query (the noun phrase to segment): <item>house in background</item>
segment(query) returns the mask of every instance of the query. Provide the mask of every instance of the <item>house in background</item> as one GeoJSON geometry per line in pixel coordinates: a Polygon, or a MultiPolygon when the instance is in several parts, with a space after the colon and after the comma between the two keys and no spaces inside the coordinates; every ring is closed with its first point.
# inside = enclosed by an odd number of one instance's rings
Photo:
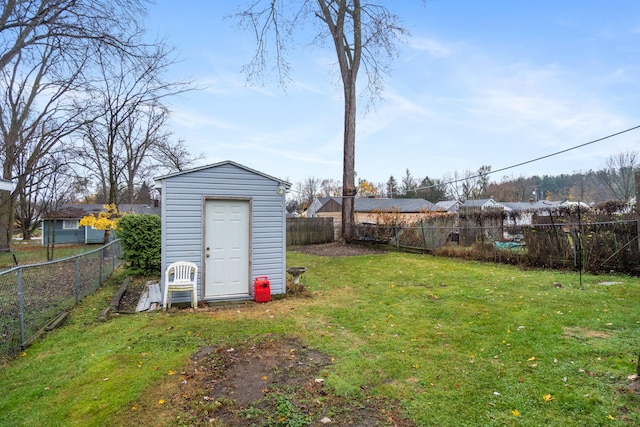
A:
{"type": "MultiPolygon", "coordinates": [[[[80,226],[79,223],[82,218],[88,215],[96,215],[105,210],[103,204],[65,204],[58,210],[47,215],[42,221],[42,245],[52,244],[98,244],[104,241],[104,230],[97,230],[92,227],[80,226]]],[[[160,208],[152,205],[138,204],[123,204],[118,207],[120,212],[125,213],[148,214],[160,215],[160,208]]],[[[111,238],[115,238],[114,233],[111,233],[111,238]]]]}
{"type": "MultiPolygon", "coordinates": [[[[403,222],[414,222],[419,220],[427,212],[436,210],[435,205],[427,200],[418,198],[409,198],[405,199],[393,198],[354,198],[354,224],[371,223],[377,223],[381,215],[387,214],[391,214],[395,215],[397,219],[403,222]]],[[[338,236],[342,220],[342,197],[318,198],[318,202],[325,201],[317,210],[314,209],[313,215],[317,217],[332,217],[338,236]]]]}
{"type": "Polygon", "coordinates": [[[537,200],[539,201],[523,202],[499,202],[504,206],[517,215],[511,215],[507,217],[504,225],[509,226],[531,225],[533,216],[549,216],[551,212],[556,210],[561,206],[561,202],[557,201],[537,200]]]}
{"type": "Polygon", "coordinates": [[[440,201],[436,203],[435,204],[435,210],[439,210],[442,211],[449,213],[457,213],[459,208],[461,204],[459,201],[455,200],[447,200],[445,201],[440,201]]]}
{"type": "Polygon", "coordinates": [[[504,210],[510,210],[510,209],[492,199],[491,197],[487,199],[471,199],[467,200],[459,206],[459,212],[464,211],[487,210],[491,209],[504,210]]]}
{"type": "MultiPolygon", "coordinates": [[[[162,251],[161,268],[163,273],[171,263],[178,261],[189,261],[198,265],[197,292],[197,301],[247,300],[253,298],[255,278],[267,275],[271,294],[284,294],[286,290],[286,192],[290,187],[289,183],[231,161],[222,162],[156,178],[156,188],[160,190],[162,215],[162,251]]],[[[179,302],[190,301],[189,293],[178,294],[172,300],[179,302]]]]}
{"type": "Polygon", "coordinates": [[[316,197],[311,204],[307,210],[306,214],[307,218],[314,218],[319,217],[318,213],[321,209],[325,212],[340,212],[342,204],[342,197],[334,196],[336,197],[316,197]]]}
{"type": "Polygon", "coordinates": [[[392,198],[356,198],[354,201],[355,223],[367,223],[376,222],[381,214],[395,214],[401,221],[409,223],[418,221],[423,217],[426,212],[430,212],[436,210],[435,205],[427,200],[419,198],[396,199],[392,198]]]}
{"type": "Polygon", "coordinates": [[[336,206],[342,206],[342,197],[315,197],[313,201],[307,210],[307,218],[318,218],[318,211],[327,203],[333,199],[333,202],[336,203],[336,206]]]}

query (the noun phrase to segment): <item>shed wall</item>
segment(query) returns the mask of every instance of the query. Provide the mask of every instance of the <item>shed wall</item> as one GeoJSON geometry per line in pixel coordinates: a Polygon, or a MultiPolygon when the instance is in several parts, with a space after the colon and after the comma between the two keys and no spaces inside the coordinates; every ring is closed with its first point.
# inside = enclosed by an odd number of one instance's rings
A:
{"type": "Polygon", "coordinates": [[[251,233],[250,264],[251,287],[255,276],[269,276],[272,294],[286,293],[285,264],[286,260],[285,221],[285,196],[277,194],[279,182],[228,163],[217,166],[199,170],[163,179],[162,190],[162,267],[164,272],[168,264],[181,260],[192,261],[199,266],[198,289],[198,299],[202,299],[203,229],[204,199],[208,197],[223,198],[251,198],[251,233]]]}

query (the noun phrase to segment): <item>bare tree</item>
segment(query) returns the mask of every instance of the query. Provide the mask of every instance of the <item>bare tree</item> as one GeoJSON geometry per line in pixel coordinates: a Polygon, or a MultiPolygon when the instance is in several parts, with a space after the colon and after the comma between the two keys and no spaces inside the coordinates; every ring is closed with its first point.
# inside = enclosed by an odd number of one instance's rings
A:
{"type": "Polygon", "coordinates": [[[151,158],[150,154],[154,146],[167,139],[169,134],[166,128],[166,121],[168,117],[168,111],[163,105],[153,101],[150,105],[131,114],[120,129],[120,138],[123,142],[125,153],[125,159],[123,171],[124,176],[126,199],[127,203],[131,204],[135,202],[137,187],[150,180],[153,170],[149,162],[151,158]]]}
{"type": "Polygon", "coordinates": [[[504,176],[500,182],[491,182],[487,185],[486,192],[491,195],[494,199],[503,202],[528,202],[532,199],[537,200],[535,193],[536,186],[532,184],[530,179],[522,177],[515,178],[506,176],[504,176]]]}
{"type": "Polygon", "coordinates": [[[0,48],[0,71],[4,70],[18,55],[29,49],[51,44],[57,42],[69,48],[75,45],[89,43],[96,45],[107,45],[118,50],[130,52],[138,47],[138,43],[132,36],[132,30],[137,28],[136,17],[144,12],[143,1],[134,0],[1,0],[2,12],[0,16],[0,33],[2,41],[0,48]]]}
{"type": "Polygon", "coordinates": [[[341,195],[342,191],[342,187],[339,181],[332,179],[323,179],[320,181],[319,196],[322,197],[336,197],[341,195]]]}
{"type": "Polygon", "coordinates": [[[20,227],[24,240],[30,240],[35,232],[41,225],[43,219],[55,209],[57,210],[62,204],[74,202],[76,194],[73,185],[73,172],[70,168],[64,154],[60,152],[53,152],[40,160],[41,167],[32,173],[23,191],[19,196],[16,211],[16,222],[20,227]]]}
{"type": "Polygon", "coordinates": [[[314,41],[330,40],[335,50],[343,88],[344,104],[344,130],[342,204],[342,239],[349,241],[354,218],[353,200],[357,192],[355,184],[355,148],[357,92],[356,83],[361,64],[364,68],[368,79],[367,89],[374,97],[380,94],[382,87],[382,76],[389,71],[389,60],[396,56],[395,43],[407,33],[399,24],[399,19],[380,3],[363,3],[359,0],[299,0],[297,9],[282,0],[254,0],[247,9],[237,14],[241,22],[255,34],[257,46],[256,54],[245,69],[250,79],[261,78],[266,68],[270,40],[267,34],[272,34],[279,80],[282,84],[286,82],[290,68],[285,53],[296,30],[300,30],[305,19],[322,23],[314,41]]]}
{"type": "MultiPolygon", "coordinates": [[[[447,198],[458,201],[463,202],[468,199],[468,195],[463,192],[465,188],[461,184],[465,179],[463,175],[460,171],[456,170],[452,172],[450,171],[443,176],[444,183],[445,181],[447,198]]],[[[470,173],[470,171],[466,171],[465,173],[470,173]]]]}
{"type": "Polygon", "coordinates": [[[486,165],[481,167],[476,171],[466,170],[462,173],[456,171],[446,174],[444,180],[447,187],[447,193],[450,198],[463,202],[469,199],[476,199],[484,197],[489,184],[488,176],[492,168],[486,165]]]}
{"type": "Polygon", "coordinates": [[[13,193],[1,192],[0,197],[0,251],[8,251],[10,247],[16,197],[23,191],[28,178],[43,158],[78,126],[76,110],[70,108],[71,100],[77,95],[91,70],[90,64],[98,48],[138,57],[141,52],[136,16],[142,11],[142,2],[137,0],[34,0],[28,1],[0,0],[2,7],[0,18],[0,89],[2,146],[0,152],[3,178],[14,181],[17,185],[13,193]],[[19,162],[20,171],[18,175],[14,170],[19,162]]]}
{"type": "MultiPolygon", "coordinates": [[[[40,215],[48,220],[48,231],[43,238],[43,244],[46,248],[48,261],[54,259],[56,223],[59,219],[56,214],[64,204],[72,202],[75,195],[73,182],[74,176],[65,163],[56,165],[56,173],[47,176],[46,187],[43,188],[43,193],[41,198],[40,215]]],[[[52,159],[56,163],[60,158],[56,157],[52,159]]]]}
{"type": "Polygon", "coordinates": [[[302,182],[297,183],[296,187],[296,191],[298,194],[299,204],[299,208],[307,209],[318,195],[321,181],[320,179],[313,177],[308,177],[302,182]]]}
{"type": "Polygon", "coordinates": [[[634,181],[634,169],[639,167],[638,151],[628,151],[609,156],[606,160],[604,168],[596,172],[596,178],[604,187],[609,195],[615,199],[628,202],[635,194],[634,181]]]}
{"type": "Polygon", "coordinates": [[[78,163],[98,186],[100,193],[106,195],[105,203],[118,205],[120,196],[123,191],[133,197],[136,180],[140,183],[144,181],[145,163],[151,159],[155,144],[166,146],[167,131],[164,127],[168,112],[161,102],[164,98],[187,90],[188,83],[166,81],[161,74],[172,64],[169,50],[159,43],[145,57],[115,56],[108,54],[98,58],[100,69],[100,81],[96,83],[91,91],[90,106],[84,108],[86,117],[81,132],[82,138],[76,150],[78,163]]]}
{"type": "Polygon", "coordinates": [[[184,141],[180,140],[174,142],[168,137],[160,140],[152,147],[150,155],[152,157],[155,170],[154,176],[183,171],[196,165],[207,157],[204,153],[196,155],[190,152],[185,145],[184,141]]]}
{"type": "Polygon", "coordinates": [[[23,193],[31,174],[37,173],[42,159],[46,157],[59,145],[61,140],[76,130],[78,126],[78,118],[72,107],[71,93],[78,91],[81,70],[84,63],[82,58],[69,58],[64,48],[56,45],[46,45],[28,54],[21,52],[14,56],[14,60],[0,74],[0,130],[2,138],[2,149],[0,153],[4,178],[15,180],[16,186],[13,193],[1,192],[0,199],[0,250],[8,251],[10,246],[15,205],[18,195],[23,193]]]}

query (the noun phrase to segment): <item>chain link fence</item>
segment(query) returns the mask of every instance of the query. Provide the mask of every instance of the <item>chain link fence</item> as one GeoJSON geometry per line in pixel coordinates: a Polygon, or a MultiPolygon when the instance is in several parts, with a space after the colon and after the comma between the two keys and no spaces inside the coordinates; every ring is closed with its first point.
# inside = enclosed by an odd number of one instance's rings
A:
{"type": "Polygon", "coordinates": [[[116,240],[98,249],[75,256],[55,261],[15,267],[0,273],[0,356],[13,357],[32,342],[53,321],[99,287],[123,261],[120,242],[116,240]]]}
{"type": "Polygon", "coordinates": [[[482,225],[461,221],[452,221],[448,224],[428,225],[421,223],[406,225],[392,225],[362,224],[354,226],[354,240],[364,243],[386,245],[402,251],[419,252],[474,260],[491,261],[528,267],[573,269],[592,273],[615,272],[640,275],[640,258],[638,246],[638,221],[627,219],[614,221],[567,222],[551,224],[509,225],[487,222],[482,225]]]}

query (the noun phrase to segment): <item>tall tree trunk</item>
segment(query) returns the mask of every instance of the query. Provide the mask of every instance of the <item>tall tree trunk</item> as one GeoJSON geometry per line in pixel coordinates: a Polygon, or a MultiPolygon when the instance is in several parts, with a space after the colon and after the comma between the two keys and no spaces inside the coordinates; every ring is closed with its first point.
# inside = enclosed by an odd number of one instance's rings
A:
{"type": "Polygon", "coordinates": [[[356,106],[357,102],[356,87],[356,82],[361,59],[362,48],[361,7],[360,0],[353,0],[352,4],[344,0],[338,1],[335,16],[327,1],[318,0],[318,4],[322,13],[323,20],[327,24],[332,36],[337,55],[343,85],[345,109],[344,124],[343,180],[342,221],[342,239],[348,243],[351,239],[354,220],[354,198],[357,192],[355,185],[355,146],[356,124],[356,106]],[[350,19],[351,25],[344,23],[350,19]],[[345,34],[346,29],[351,34],[345,34]]]}
{"type": "Polygon", "coordinates": [[[13,225],[13,217],[14,203],[12,195],[10,191],[0,191],[0,252],[9,252],[11,248],[13,225]]]}
{"type": "MultiPolygon", "coordinates": [[[[0,191],[0,252],[10,252],[11,248],[15,210],[15,199],[19,189],[14,189],[14,191],[0,191]]],[[[5,156],[2,173],[3,178],[10,181],[12,177],[12,170],[15,159],[14,155],[16,148],[17,133],[13,126],[3,142],[4,144],[3,148],[5,156]]]]}
{"type": "Polygon", "coordinates": [[[355,146],[356,124],[356,96],[355,81],[344,82],[345,105],[344,128],[343,170],[343,189],[342,212],[342,237],[348,243],[352,237],[352,227],[355,221],[354,212],[354,198],[357,192],[355,185],[355,146]]]}
{"type": "Polygon", "coordinates": [[[636,202],[637,234],[637,240],[639,256],[640,256],[640,167],[636,168],[634,177],[635,181],[635,192],[636,202]]]}

